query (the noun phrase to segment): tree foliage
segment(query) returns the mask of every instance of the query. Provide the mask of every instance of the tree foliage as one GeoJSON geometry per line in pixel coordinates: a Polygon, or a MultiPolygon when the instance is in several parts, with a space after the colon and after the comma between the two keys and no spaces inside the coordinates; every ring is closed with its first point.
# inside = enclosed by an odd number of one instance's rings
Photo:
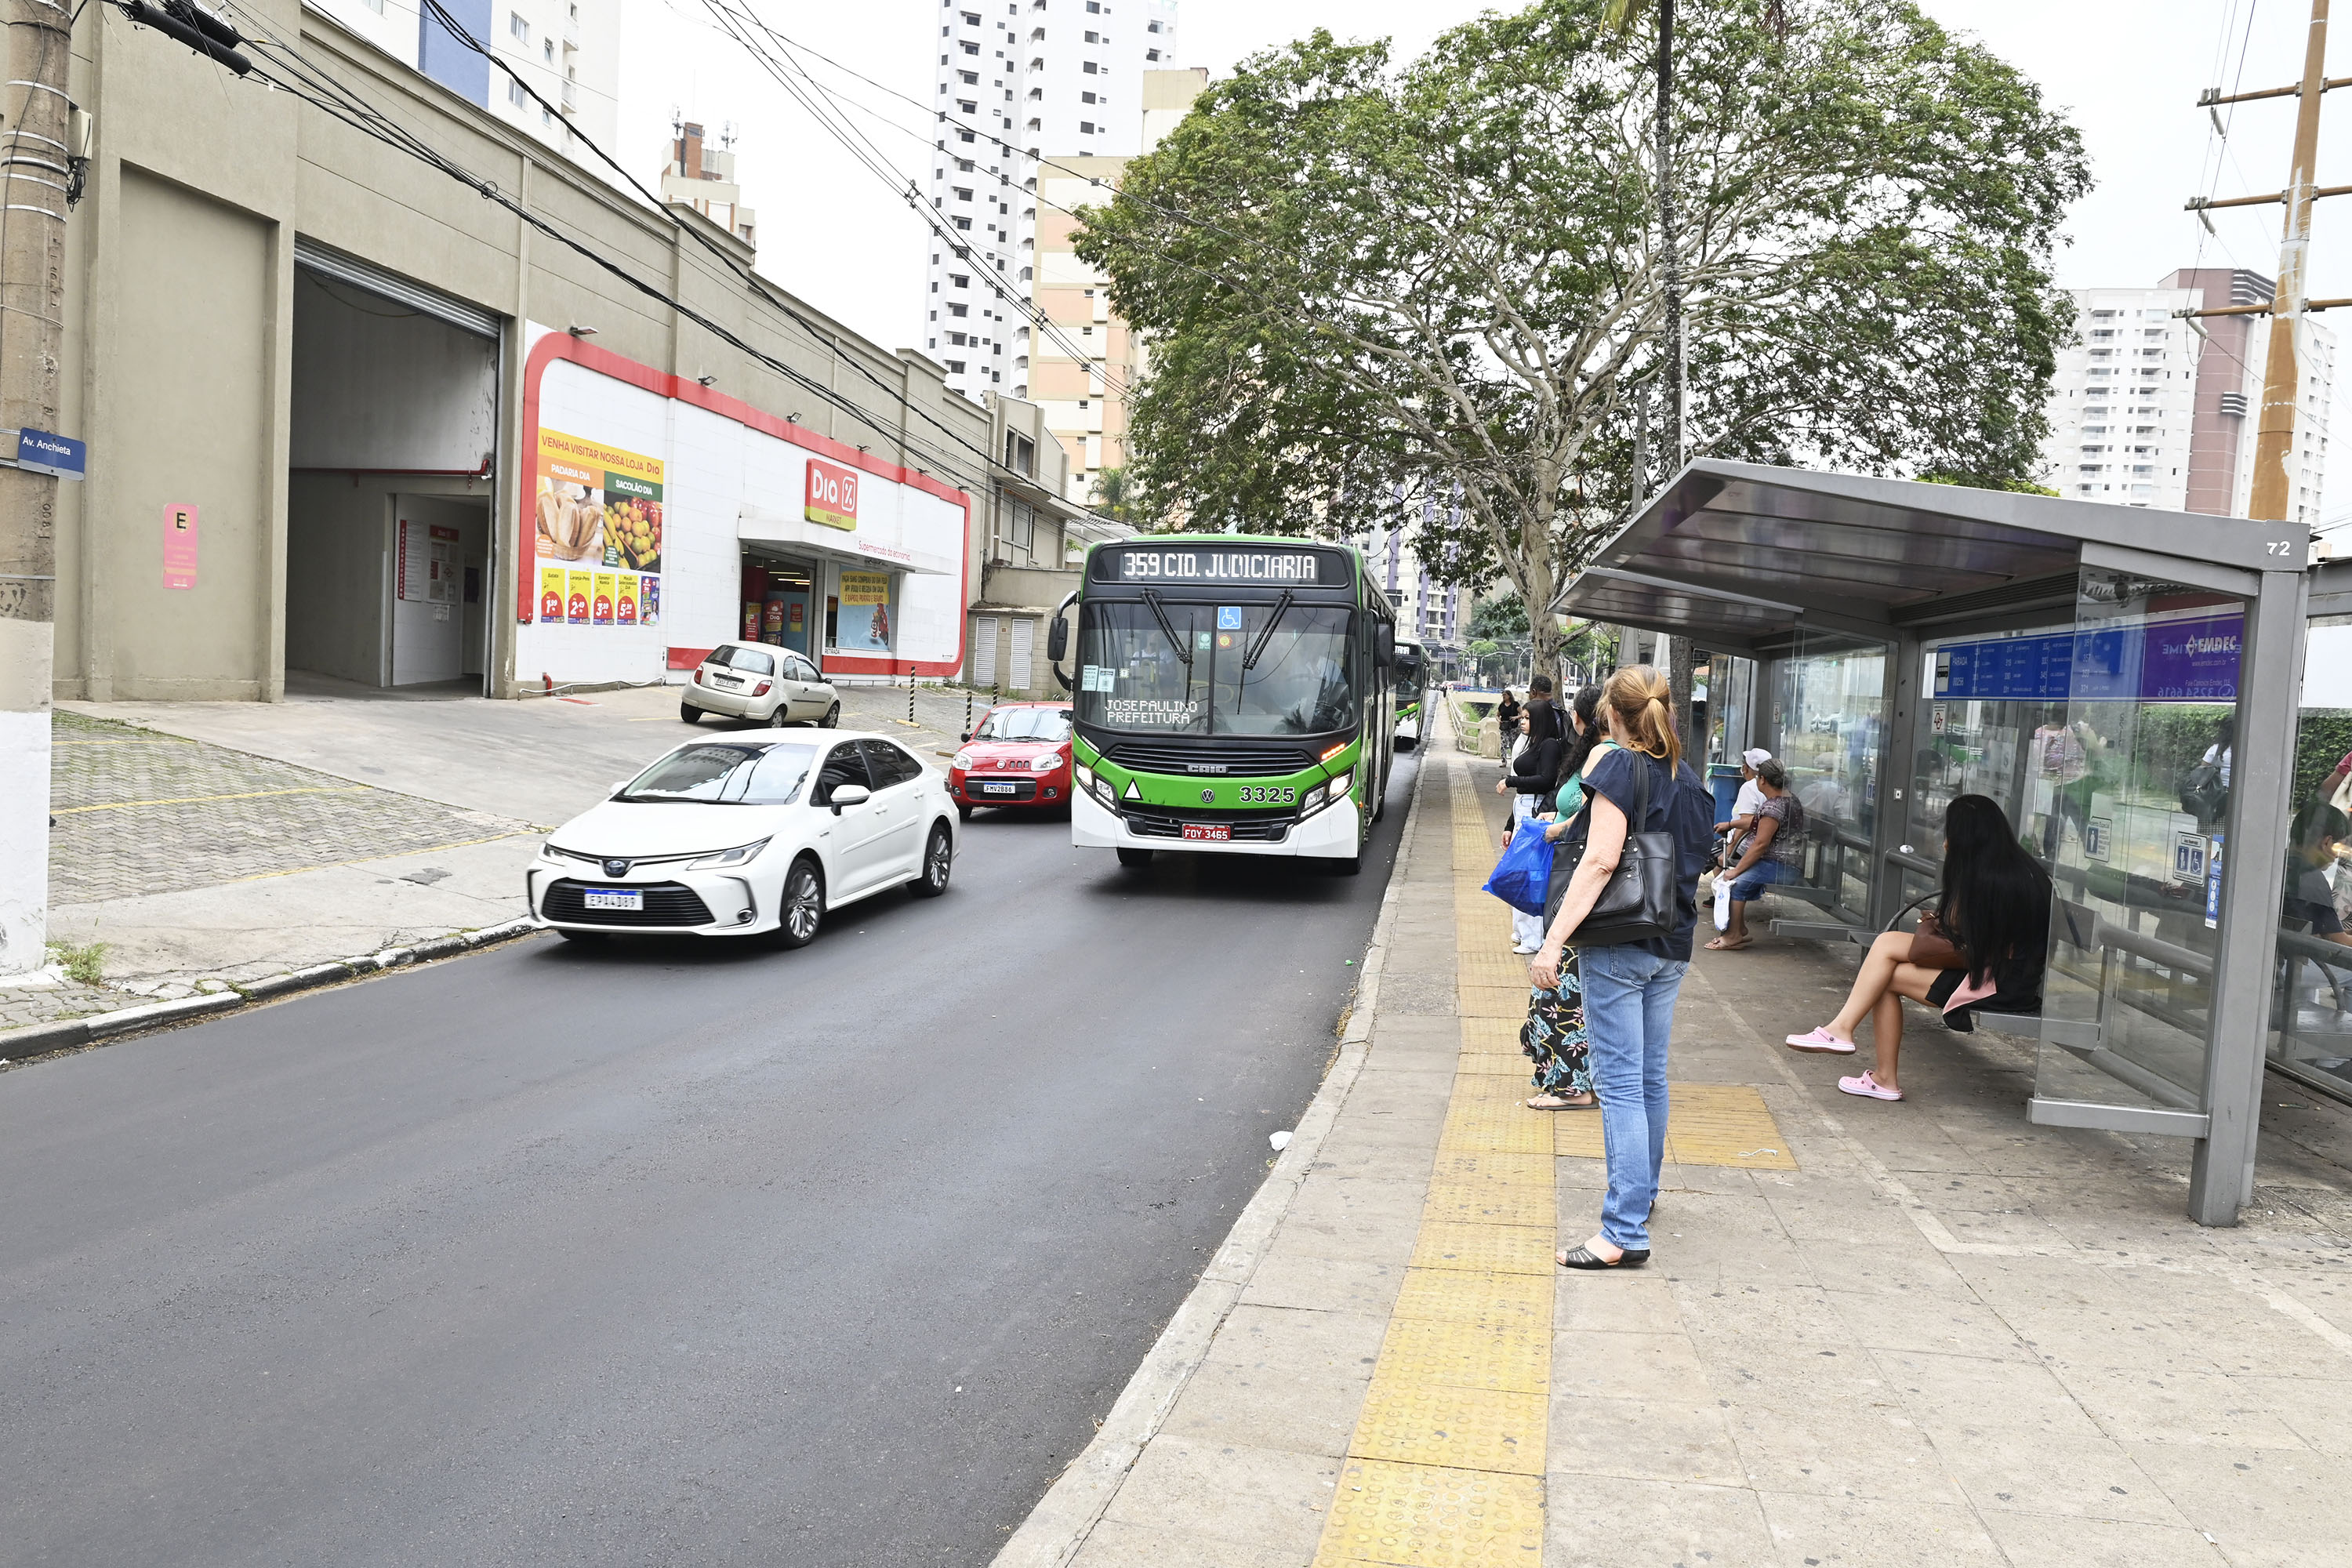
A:
{"type": "MultiPolygon", "coordinates": [[[[1531,615],[1544,664],[1557,646],[1547,605],[1659,472],[1635,474],[1637,417],[1660,367],[1663,297],[1655,241],[1653,42],[1609,19],[1612,0],[1542,0],[1516,15],[1482,16],[1400,68],[1383,44],[1339,43],[1326,32],[1254,58],[1211,89],[1158,149],[1129,164],[1116,197],[1084,213],[1079,254],[1107,273],[1119,313],[1150,335],[1150,371],[1132,414],[1131,501],[1147,514],[1195,529],[1360,533],[1410,519],[1423,558],[1457,582],[1507,577],[1531,615]]],[[[1911,0],[1712,0],[1681,13],[1674,128],[1692,453],[2004,484],[2031,471],[2054,353],[2072,319],[2048,269],[2062,210],[2088,185],[2079,138],[2017,71],[1930,21],[1911,0]]]]}

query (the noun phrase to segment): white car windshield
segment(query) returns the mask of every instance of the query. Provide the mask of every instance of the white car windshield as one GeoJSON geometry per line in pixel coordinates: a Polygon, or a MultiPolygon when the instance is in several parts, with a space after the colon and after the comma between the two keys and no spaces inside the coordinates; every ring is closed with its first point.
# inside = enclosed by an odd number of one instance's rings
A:
{"type": "Polygon", "coordinates": [[[1036,742],[1057,744],[1069,737],[1071,731],[1070,714],[1065,710],[1050,708],[1001,709],[989,714],[971,738],[977,741],[1036,742]]]}
{"type": "Polygon", "coordinates": [[[630,803],[677,802],[765,805],[788,805],[797,797],[816,758],[818,748],[810,743],[748,742],[691,744],[663,757],[633,781],[614,798],[630,803]]]}

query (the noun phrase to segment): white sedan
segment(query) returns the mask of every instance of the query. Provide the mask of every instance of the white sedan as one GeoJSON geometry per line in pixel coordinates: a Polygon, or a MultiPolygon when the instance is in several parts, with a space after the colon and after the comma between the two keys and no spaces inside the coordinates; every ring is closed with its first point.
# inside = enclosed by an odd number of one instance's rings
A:
{"type": "Polygon", "coordinates": [[[794,650],[759,643],[731,642],[719,645],[706,656],[681,691],[680,717],[686,723],[697,723],[706,714],[782,727],[793,721],[805,721],[827,729],[836,726],[841,712],[837,691],[805,657],[794,650]]]}
{"type": "Polygon", "coordinates": [[[761,935],[785,948],[813,940],[826,910],[904,884],[919,898],[946,891],[960,833],[957,811],[941,775],[893,739],[871,734],[773,735],[740,732],[677,746],[593,808],[552,833],[527,873],[528,903],[537,921],[575,942],[615,934],[761,935]]]}

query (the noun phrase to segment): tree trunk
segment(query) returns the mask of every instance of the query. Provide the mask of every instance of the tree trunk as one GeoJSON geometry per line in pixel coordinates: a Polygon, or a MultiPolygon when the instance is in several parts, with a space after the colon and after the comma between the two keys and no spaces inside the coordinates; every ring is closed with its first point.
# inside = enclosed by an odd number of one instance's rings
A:
{"type": "Polygon", "coordinates": [[[1697,765],[1697,756],[1692,705],[1693,674],[1693,646],[1689,637],[1677,636],[1666,639],[1664,653],[1669,664],[1670,701],[1685,756],[1697,765]]]}

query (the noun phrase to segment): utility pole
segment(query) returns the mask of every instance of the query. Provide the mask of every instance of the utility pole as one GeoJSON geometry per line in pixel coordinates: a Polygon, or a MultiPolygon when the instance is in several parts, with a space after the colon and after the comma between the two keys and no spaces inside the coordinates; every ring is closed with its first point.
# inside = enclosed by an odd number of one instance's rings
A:
{"type": "MultiPolygon", "coordinates": [[[[9,68],[0,107],[6,119],[0,138],[0,424],[10,447],[26,428],[55,432],[58,426],[66,220],[71,107],[67,92],[70,65],[72,13],[57,0],[5,0],[9,68]]],[[[51,701],[54,661],[57,477],[11,463],[0,470],[0,975],[34,973],[46,963],[51,701]]]]}
{"type": "MultiPolygon", "coordinates": [[[[1656,66],[1655,152],[1664,332],[1663,441],[1669,479],[1682,468],[1686,455],[1683,289],[1674,178],[1673,113],[1675,0],[1658,0],[1658,46],[1656,66]]],[[[1692,699],[1692,646],[1687,637],[1673,636],[1664,640],[1670,702],[1688,755],[1704,741],[1696,734],[1692,699]]]]}
{"type": "Polygon", "coordinates": [[[2352,299],[2309,300],[2305,290],[2313,204],[2317,198],[2352,194],[2352,186],[2316,187],[2315,163],[2322,95],[2330,89],[2352,86],[2352,79],[2327,79],[2324,70],[2329,0],[2313,0],[2303,76],[2296,85],[2227,95],[2213,88],[2200,97],[2200,105],[2214,110],[2221,105],[2293,96],[2298,100],[2289,182],[2280,193],[2221,199],[2192,198],[2186,205],[2211,228],[2209,210],[2282,202],[2285,213],[2275,292],[2270,304],[2190,310],[2176,313],[2186,318],[2263,314],[2273,317],[2249,498],[2250,519],[2285,521],[2292,514],[2294,502],[2291,468],[2301,382],[2297,331],[2305,315],[2352,303],[2352,299]]]}

